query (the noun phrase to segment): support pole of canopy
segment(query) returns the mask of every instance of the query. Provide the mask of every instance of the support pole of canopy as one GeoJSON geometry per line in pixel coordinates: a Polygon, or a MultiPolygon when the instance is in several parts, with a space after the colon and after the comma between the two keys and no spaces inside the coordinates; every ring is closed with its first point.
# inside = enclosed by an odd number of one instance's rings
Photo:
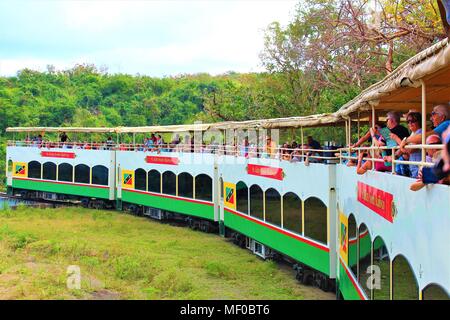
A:
{"type": "MultiPolygon", "coordinates": [[[[420,81],[422,88],[422,124],[421,122],[422,129],[422,139],[421,144],[425,146],[426,138],[426,134],[425,136],[426,128],[426,86],[424,81],[420,79],[420,81]]],[[[425,163],[426,157],[425,149],[422,146],[422,155],[421,153],[422,158],[421,161],[425,163]]]]}
{"type": "Polygon", "coordinates": [[[349,146],[348,131],[348,122],[346,118],[345,125],[345,133],[346,147],[349,146]]]}
{"type": "Polygon", "coordinates": [[[351,144],[351,122],[352,120],[350,115],[349,120],[349,127],[348,131],[350,132],[348,132],[349,138],[349,144],[351,144]]]}
{"type": "MultiPolygon", "coordinates": [[[[376,119],[375,118],[375,108],[372,104],[371,108],[372,110],[372,122],[371,127],[374,128],[375,128],[376,119]]],[[[374,156],[375,153],[374,149],[371,149],[371,157],[372,159],[376,156],[374,156]]],[[[373,162],[372,169],[373,170],[375,170],[375,162],[373,162]]],[[[374,147],[375,143],[373,138],[371,146],[374,147]]],[[[392,156],[394,156],[393,154],[392,156]]]]}
{"type": "Polygon", "coordinates": [[[301,128],[301,151],[302,149],[301,153],[302,157],[301,158],[303,162],[304,160],[304,156],[303,158],[304,154],[303,149],[304,143],[304,139],[303,126],[299,127],[301,128]]]}
{"type": "Polygon", "coordinates": [[[360,137],[360,112],[358,111],[357,127],[357,131],[358,141],[360,137]]]}

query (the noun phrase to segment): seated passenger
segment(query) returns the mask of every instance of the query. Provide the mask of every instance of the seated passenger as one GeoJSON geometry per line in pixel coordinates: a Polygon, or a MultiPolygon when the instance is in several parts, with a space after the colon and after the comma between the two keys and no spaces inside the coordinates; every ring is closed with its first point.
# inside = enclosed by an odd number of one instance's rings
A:
{"type": "Polygon", "coordinates": [[[110,135],[106,141],[106,150],[110,150],[112,149],[114,145],[114,141],[110,135]]]}
{"type": "MultiPolygon", "coordinates": [[[[414,191],[418,191],[428,184],[433,184],[437,183],[448,184],[450,183],[450,156],[449,158],[450,150],[450,126],[442,135],[444,138],[444,149],[441,151],[442,157],[439,156],[439,152],[435,149],[427,149],[429,150],[428,154],[435,163],[434,167],[425,167],[419,171],[418,178],[415,182],[410,185],[410,190],[414,191]]],[[[426,140],[432,144],[439,144],[439,140],[436,139],[435,136],[429,136],[430,140],[426,140]]]]}
{"type": "Polygon", "coordinates": [[[86,150],[91,150],[91,144],[90,144],[86,141],[85,140],[83,147],[82,148],[86,150]]]}
{"type": "MultiPolygon", "coordinates": [[[[421,123],[421,114],[417,112],[411,112],[413,113],[408,113],[406,118],[407,120],[408,126],[411,132],[411,135],[422,134],[421,123]]],[[[421,150],[417,149],[408,149],[400,148],[401,151],[404,155],[405,153],[409,154],[409,161],[414,161],[421,162],[421,154],[422,156],[421,150]]],[[[418,174],[419,167],[416,165],[409,165],[409,170],[412,178],[417,178],[418,174]]]]}
{"type": "Polygon", "coordinates": [[[283,144],[281,148],[281,160],[283,160],[290,161],[291,157],[291,151],[290,153],[291,146],[289,146],[287,142],[283,144]]]}
{"type": "MultiPolygon", "coordinates": [[[[431,119],[434,129],[426,132],[425,135],[429,136],[433,134],[440,136],[441,140],[444,141],[443,133],[449,127],[450,123],[450,116],[449,105],[442,104],[434,107],[431,115],[431,119]]],[[[422,140],[422,134],[417,134],[409,137],[404,141],[403,140],[400,146],[403,147],[408,144],[420,144],[422,140]]]]}

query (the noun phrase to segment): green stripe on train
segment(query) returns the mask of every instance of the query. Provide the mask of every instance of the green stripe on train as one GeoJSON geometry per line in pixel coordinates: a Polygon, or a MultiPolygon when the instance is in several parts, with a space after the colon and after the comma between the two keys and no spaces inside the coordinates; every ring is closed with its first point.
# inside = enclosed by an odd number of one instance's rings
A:
{"type": "Polygon", "coordinates": [[[294,259],[328,275],[330,274],[329,265],[329,253],[306,243],[278,232],[234,214],[227,211],[224,211],[225,217],[224,222],[226,227],[233,229],[270,247],[294,259]]]}
{"type": "Polygon", "coordinates": [[[109,188],[100,188],[85,186],[70,184],[65,184],[55,183],[44,181],[27,180],[17,179],[13,179],[12,186],[14,188],[31,190],[64,194],[73,195],[83,196],[95,198],[109,199],[109,188]]]}
{"type": "Polygon", "coordinates": [[[201,203],[196,203],[181,199],[166,198],[162,196],[160,196],[149,194],[144,194],[130,191],[123,189],[122,192],[122,201],[146,206],[155,208],[174,212],[188,215],[211,220],[214,221],[214,206],[201,203]]]}
{"type": "Polygon", "coordinates": [[[357,290],[354,286],[351,280],[347,274],[345,269],[340,263],[339,265],[339,290],[341,291],[342,295],[345,300],[361,300],[357,290]]]}

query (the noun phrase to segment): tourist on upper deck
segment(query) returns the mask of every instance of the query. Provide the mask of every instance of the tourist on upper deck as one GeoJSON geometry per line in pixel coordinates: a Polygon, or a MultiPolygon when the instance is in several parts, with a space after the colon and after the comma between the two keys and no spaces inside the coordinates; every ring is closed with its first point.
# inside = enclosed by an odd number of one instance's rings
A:
{"type": "Polygon", "coordinates": [[[60,141],[63,143],[67,142],[69,140],[70,142],[70,140],[65,132],[62,132],[60,135],[60,141]]]}
{"type": "Polygon", "coordinates": [[[240,155],[244,157],[248,158],[249,154],[249,141],[247,136],[246,136],[243,141],[241,146],[240,155]]]}
{"type": "Polygon", "coordinates": [[[146,138],[144,143],[145,147],[144,151],[148,151],[152,152],[154,149],[154,142],[152,138],[146,138]]]}
{"type": "Polygon", "coordinates": [[[284,160],[289,161],[291,158],[291,153],[290,151],[291,147],[287,142],[282,145],[281,150],[280,157],[281,155],[281,160],[284,160]]]}
{"type": "Polygon", "coordinates": [[[315,140],[314,140],[312,136],[308,136],[307,139],[307,143],[309,148],[312,149],[317,149],[317,150],[321,149],[321,146],[319,142],[315,140]]]}
{"type": "Polygon", "coordinates": [[[275,158],[276,151],[277,147],[275,143],[271,138],[272,137],[267,137],[266,139],[266,143],[264,153],[265,151],[265,156],[269,158],[275,158]]]}
{"type": "MultiPolygon", "coordinates": [[[[422,132],[421,124],[422,120],[421,114],[417,112],[409,112],[406,116],[407,123],[412,135],[421,134],[422,132]]],[[[403,155],[408,155],[409,161],[414,161],[421,162],[421,150],[417,149],[407,149],[401,148],[399,152],[403,155]]],[[[409,165],[410,176],[413,178],[417,178],[418,174],[419,167],[416,165],[409,165]]]]}
{"type": "MultiPolygon", "coordinates": [[[[440,136],[441,140],[443,140],[443,132],[449,127],[450,123],[450,116],[449,105],[441,104],[434,107],[431,115],[431,119],[434,129],[426,132],[424,135],[429,136],[433,134],[436,134],[440,136]]],[[[422,140],[422,134],[417,134],[409,137],[401,143],[400,147],[404,147],[407,144],[420,144],[422,140]]]]}
{"type": "MultiPolygon", "coordinates": [[[[434,167],[424,167],[419,171],[418,178],[415,182],[410,185],[410,190],[414,191],[418,191],[428,184],[433,184],[437,183],[450,184],[450,126],[443,133],[442,135],[444,139],[444,149],[441,151],[442,157],[439,157],[439,153],[437,150],[429,149],[428,148],[427,153],[430,157],[430,154],[435,163],[434,167]]],[[[433,135],[427,138],[427,144],[439,144],[440,140],[436,139],[432,140],[432,137],[440,138],[436,135],[433,135]]]]}
{"type": "Polygon", "coordinates": [[[114,145],[114,141],[110,135],[106,141],[106,150],[110,150],[112,149],[114,145]]]}

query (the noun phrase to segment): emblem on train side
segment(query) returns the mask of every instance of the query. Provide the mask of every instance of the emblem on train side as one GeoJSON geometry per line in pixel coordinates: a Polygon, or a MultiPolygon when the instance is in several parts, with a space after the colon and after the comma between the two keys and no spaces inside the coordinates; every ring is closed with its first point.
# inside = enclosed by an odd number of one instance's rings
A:
{"type": "Polygon", "coordinates": [[[122,188],[129,189],[134,189],[134,172],[131,170],[122,170],[122,188]]]}
{"type": "Polygon", "coordinates": [[[385,219],[392,223],[397,213],[396,207],[395,207],[392,194],[381,190],[358,181],[357,192],[357,197],[358,201],[385,219]]]}
{"type": "Polygon", "coordinates": [[[235,210],[236,210],[236,185],[228,182],[224,182],[223,188],[224,194],[224,205],[229,208],[235,210]]]}
{"type": "Polygon", "coordinates": [[[27,177],[27,163],[21,162],[14,162],[13,165],[13,176],[18,177],[27,177]]]}

